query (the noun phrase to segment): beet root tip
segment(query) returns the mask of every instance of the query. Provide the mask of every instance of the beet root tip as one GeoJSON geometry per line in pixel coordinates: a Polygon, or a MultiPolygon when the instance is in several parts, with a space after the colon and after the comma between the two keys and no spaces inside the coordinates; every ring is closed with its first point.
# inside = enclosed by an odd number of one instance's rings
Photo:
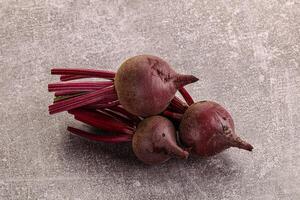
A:
{"type": "Polygon", "coordinates": [[[235,147],[249,151],[252,151],[253,150],[253,146],[245,141],[238,137],[238,138],[235,139],[233,146],[235,147]]]}
{"type": "Polygon", "coordinates": [[[254,150],[253,149],[253,146],[252,145],[247,143],[244,149],[250,151],[254,150]]]}
{"type": "Polygon", "coordinates": [[[175,143],[174,144],[173,142],[169,144],[169,153],[174,155],[179,158],[183,159],[187,159],[189,157],[189,153],[180,147],[175,143]]]}
{"type": "Polygon", "coordinates": [[[199,80],[198,78],[192,75],[186,75],[178,74],[175,80],[174,79],[174,83],[176,87],[176,88],[180,88],[191,83],[193,83],[199,80]]]}

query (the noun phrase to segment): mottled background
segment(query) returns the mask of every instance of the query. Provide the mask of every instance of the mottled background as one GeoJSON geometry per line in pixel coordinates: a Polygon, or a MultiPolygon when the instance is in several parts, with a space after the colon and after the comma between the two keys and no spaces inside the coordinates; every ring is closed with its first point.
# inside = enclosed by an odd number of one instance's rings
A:
{"type": "Polygon", "coordinates": [[[78,199],[224,199],[232,200],[247,199],[273,199],[300,200],[300,54],[300,5],[298,0],[218,0],[212,1],[196,0],[182,1],[178,0],[160,1],[124,0],[0,0],[0,137],[0,199],[78,199]],[[232,114],[235,120],[237,132],[254,145],[255,149],[252,153],[235,149],[228,150],[216,156],[207,159],[191,158],[185,161],[174,159],[160,166],[149,167],[137,161],[129,145],[108,145],[89,142],[69,134],[65,126],[75,124],[73,119],[65,113],[49,116],[47,105],[51,103],[52,95],[47,92],[47,83],[57,81],[57,77],[51,77],[49,73],[52,66],[94,68],[99,67],[116,70],[122,61],[131,56],[142,53],[155,54],[167,60],[178,72],[195,74],[201,80],[187,88],[197,100],[209,99],[222,103],[232,114]]]}

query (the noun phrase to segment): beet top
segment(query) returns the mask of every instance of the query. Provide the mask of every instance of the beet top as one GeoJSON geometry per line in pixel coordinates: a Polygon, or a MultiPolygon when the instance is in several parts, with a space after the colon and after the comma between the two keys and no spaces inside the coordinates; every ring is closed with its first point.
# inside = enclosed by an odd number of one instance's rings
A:
{"type": "Polygon", "coordinates": [[[239,138],[235,133],[234,123],[232,118],[228,112],[223,107],[216,103],[211,101],[202,101],[192,105],[187,109],[182,118],[179,129],[180,134],[180,138],[183,144],[187,146],[192,148],[192,152],[200,156],[211,156],[216,154],[226,149],[232,147],[236,147],[250,151],[254,148],[249,144],[239,138]]]}
{"type": "Polygon", "coordinates": [[[158,57],[149,55],[139,55],[126,60],[121,66],[117,72],[114,82],[119,101],[127,111],[139,116],[150,116],[158,114],[164,111],[174,97],[177,90],[187,84],[197,81],[198,79],[191,75],[182,75],[177,73],[171,68],[167,62],[158,57]]]}

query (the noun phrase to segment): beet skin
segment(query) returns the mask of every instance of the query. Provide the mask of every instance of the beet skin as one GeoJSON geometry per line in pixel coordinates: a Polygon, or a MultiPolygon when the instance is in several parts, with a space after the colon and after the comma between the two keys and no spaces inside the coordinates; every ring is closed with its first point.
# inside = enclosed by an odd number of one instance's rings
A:
{"type": "Polygon", "coordinates": [[[189,153],[177,145],[176,140],[176,131],[174,126],[171,121],[164,117],[160,116],[153,116],[148,118],[147,118],[140,122],[135,132],[132,143],[133,150],[138,159],[142,161],[147,164],[157,164],[162,163],[168,160],[173,156],[184,158],[188,157],[189,153]]]}
{"type": "Polygon", "coordinates": [[[190,106],[184,114],[179,128],[179,133],[181,141],[183,144],[192,149],[192,152],[200,156],[211,156],[216,154],[226,149],[232,147],[236,147],[250,151],[254,148],[249,144],[242,140],[235,134],[234,123],[232,118],[230,115],[223,107],[216,103],[211,101],[201,101],[190,106]]]}
{"type": "Polygon", "coordinates": [[[128,59],[121,65],[115,76],[114,82],[119,101],[124,108],[131,113],[136,115],[145,117],[158,114],[164,111],[174,97],[177,90],[187,84],[197,81],[198,79],[191,75],[182,75],[177,73],[171,68],[167,62],[158,57],[149,55],[139,55],[128,59]]]}

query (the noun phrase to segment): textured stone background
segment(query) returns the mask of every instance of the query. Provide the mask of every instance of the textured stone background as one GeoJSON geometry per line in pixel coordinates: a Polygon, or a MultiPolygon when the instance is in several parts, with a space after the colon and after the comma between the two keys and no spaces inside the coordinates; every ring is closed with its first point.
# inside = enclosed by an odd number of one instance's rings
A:
{"type": "Polygon", "coordinates": [[[161,1],[123,0],[116,1],[84,0],[0,0],[0,137],[0,199],[161,199],[273,199],[296,200],[300,199],[300,71],[299,63],[300,35],[300,4],[295,0],[259,0],[181,1],[177,0],[161,1]],[[174,159],[160,166],[148,167],[137,161],[129,145],[108,145],[92,143],[71,135],[66,130],[67,125],[74,124],[74,120],[65,113],[51,116],[47,112],[47,107],[53,96],[47,92],[47,83],[57,81],[56,77],[51,77],[49,73],[52,66],[74,67],[88,67],[107,66],[103,68],[116,70],[121,62],[128,57],[142,53],[147,53],[161,56],[172,64],[177,71],[194,74],[200,78],[200,82],[188,87],[197,100],[210,99],[222,103],[234,116],[237,131],[255,147],[253,153],[232,149],[213,157],[205,159],[190,158],[186,161],[174,159]]]}

